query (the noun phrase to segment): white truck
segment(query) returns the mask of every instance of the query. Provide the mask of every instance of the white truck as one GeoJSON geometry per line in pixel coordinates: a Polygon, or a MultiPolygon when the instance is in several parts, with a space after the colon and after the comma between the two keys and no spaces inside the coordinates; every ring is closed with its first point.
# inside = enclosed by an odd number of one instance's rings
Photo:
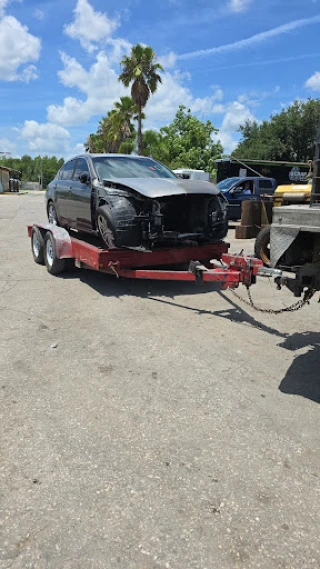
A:
{"type": "Polygon", "coordinates": [[[206,172],[203,170],[180,168],[181,169],[176,169],[172,171],[179,177],[184,179],[199,180],[206,181],[210,181],[210,174],[206,172]]]}

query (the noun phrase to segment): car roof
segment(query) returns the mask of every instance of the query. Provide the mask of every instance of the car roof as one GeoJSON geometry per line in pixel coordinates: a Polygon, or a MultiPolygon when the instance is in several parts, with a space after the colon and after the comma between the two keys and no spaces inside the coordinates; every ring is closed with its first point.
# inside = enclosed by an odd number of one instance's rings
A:
{"type": "Polygon", "coordinates": [[[222,182],[228,180],[248,180],[248,181],[253,180],[259,179],[268,180],[272,180],[275,178],[264,176],[255,176],[247,177],[249,176],[243,177],[239,177],[241,176],[235,177],[232,177],[221,180],[222,182]]]}
{"type": "Polygon", "coordinates": [[[153,159],[150,157],[135,155],[134,155],[111,153],[91,153],[87,152],[89,153],[85,153],[70,158],[69,160],[74,160],[80,158],[89,158],[87,157],[94,158],[121,158],[138,159],[142,159],[146,158],[153,159]]]}
{"type": "Polygon", "coordinates": [[[252,180],[259,179],[273,179],[272,177],[264,176],[253,176],[249,177],[245,177],[244,179],[252,180]]]}

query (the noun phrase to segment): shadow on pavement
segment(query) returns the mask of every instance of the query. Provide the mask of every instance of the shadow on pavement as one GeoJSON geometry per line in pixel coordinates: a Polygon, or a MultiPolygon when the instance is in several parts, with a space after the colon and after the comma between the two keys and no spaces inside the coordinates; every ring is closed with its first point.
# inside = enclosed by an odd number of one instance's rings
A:
{"type": "Polygon", "coordinates": [[[167,281],[161,281],[142,279],[117,278],[116,276],[100,273],[93,271],[81,269],[60,274],[57,278],[68,279],[77,279],[95,290],[103,296],[120,298],[127,295],[135,296],[145,298],[152,296],[164,296],[170,298],[180,295],[192,295],[205,294],[219,291],[220,287],[218,283],[214,283],[210,284],[206,283],[167,281]]]}
{"type": "Polygon", "coordinates": [[[284,334],[273,328],[264,324],[250,315],[221,290],[219,283],[207,283],[163,281],[139,280],[122,278],[118,279],[114,276],[86,270],[80,270],[62,274],[60,278],[67,279],[76,278],[96,291],[103,296],[120,298],[129,295],[143,298],[147,298],[152,301],[177,307],[202,315],[208,315],[226,319],[232,322],[249,325],[266,333],[282,338],[287,338],[288,334],[284,334]],[[184,304],[173,301],[174,298],[183,295],[198,295],[211,293],[214,292],[220,296],[223,301],[228,303],[230,307],[219,310],[214,310],[200,309],[184,304]],[[156,297],[166,297],[164,298],[154,298],[156,297]]]}
{"type": "Polygon", "coordinates": [[[320,404],[320,333],[314,332],[306,332],[304,333],[296,333],[284,340],[279,346],[289,350],[294,351],[308,347],[310,348],[306,353],[296,356],[280,385],[279,390],[283,393],[297,395],[306,398],[320,404]]]}
{"type": "Polygon", "coordinates": [[[288,334],[283,334],[277,330],[262,323],[251,316],[228,297],[224,293],[217,289],[217,292],[222,299],[230,304],[232,308],[226,308],[222,310],[218,310],[212,311],[204,309],[199,309],[178,303],[156,298],[148,297],[153,301],[185,309],[196,313],[200,315],[204,314],[226,319],[230,321],[244,324],[248,324],[254,328],[282,338],[286,338],[288,334]]]}
{"type": "Polygon", "coordinates": [[[219,284],[210,285],[185,282],[137,280],[129,279],[118,279],[112,276],[90,271],[81,270],[60,275],[65,279],[77,279],[89,286],[103,296],[120,298],[129,295],[148,299],[155,302],[183,309],[200,315],[207,315],[246,325],[283,339],[278,346],[291,351],[296,351],[308,347],[308,351],[296,357],[287,372],[279,387],[280,391],[287,394],[293,394],[302,396],[320,404],[320,333],[313,332],[297,333],[291,335],[282,333],[275,329],[257,320],[245,311],[224,292],[220,290],[219,284]],[[229,306],[220,310],[200,309],[172,300],[176,297],[183,295],[195,295],[204,294],[215,291],[229,306]]]}

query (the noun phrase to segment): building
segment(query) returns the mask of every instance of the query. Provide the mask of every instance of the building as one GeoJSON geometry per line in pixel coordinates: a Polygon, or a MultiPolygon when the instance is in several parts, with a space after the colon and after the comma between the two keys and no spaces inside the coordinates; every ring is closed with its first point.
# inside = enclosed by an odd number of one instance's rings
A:
{"type": "Polygon", "coordinates": [[[4,166],[0,166],[0,193],[12,191],[19,191],[20,185],[20,179],[21,173],[17,170],[11,169],[4,166]]]}

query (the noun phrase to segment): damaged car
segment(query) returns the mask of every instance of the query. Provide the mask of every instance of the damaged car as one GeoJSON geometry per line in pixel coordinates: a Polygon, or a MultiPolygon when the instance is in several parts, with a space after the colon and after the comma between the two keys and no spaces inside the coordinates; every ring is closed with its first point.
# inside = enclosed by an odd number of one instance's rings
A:
{"type": "Polygon", "coordinates": [[[157,247],[200,244],[222,240],[226,235],[228,229],[227,212],[228,203],[216,186],[209,182],[177,178],[168,168],[149,157],[114,154],[86,154],[74,158],[65,163],[48,187],[46,194],[46,205],[49,222],[71,229],[83,232],[99,234],[106,248],[136,248],[149,250],[157,247]]]}

